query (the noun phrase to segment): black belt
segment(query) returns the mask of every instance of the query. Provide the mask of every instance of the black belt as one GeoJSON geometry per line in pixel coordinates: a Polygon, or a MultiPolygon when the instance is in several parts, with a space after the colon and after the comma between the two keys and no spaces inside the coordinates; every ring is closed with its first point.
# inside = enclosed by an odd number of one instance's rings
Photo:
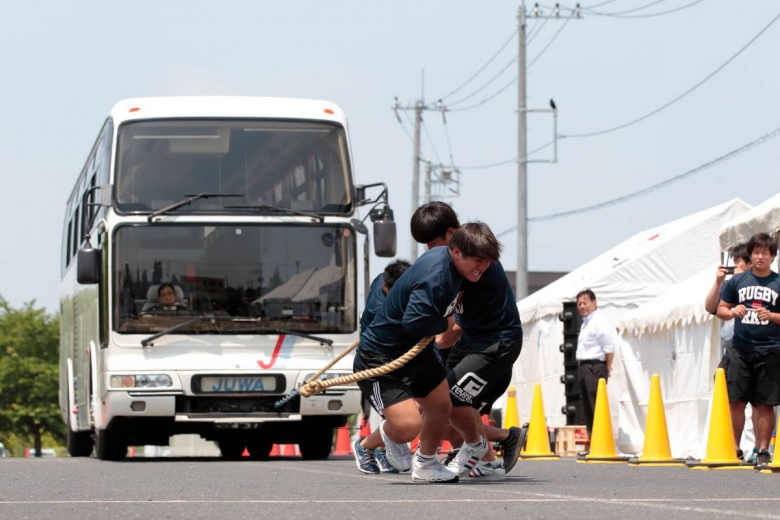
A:
{"type": "Polygon", "coordinates": [[[580,360],[578,361],[579,365],[600,364],[606,364],[606,361],[597,359],[589,359],[585,360],[580,360]]]}

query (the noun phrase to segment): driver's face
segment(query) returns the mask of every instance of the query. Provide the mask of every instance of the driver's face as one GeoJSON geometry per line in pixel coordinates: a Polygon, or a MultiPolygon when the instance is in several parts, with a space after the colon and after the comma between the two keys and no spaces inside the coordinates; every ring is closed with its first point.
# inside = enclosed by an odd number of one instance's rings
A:
{"type": "Polygon", "coordinates": [[[164,287],[159,293],[158,299],[162,304],[166,305],[170,305],[176,302],[176,295],[174,290],[168,287],[164,287]]]}

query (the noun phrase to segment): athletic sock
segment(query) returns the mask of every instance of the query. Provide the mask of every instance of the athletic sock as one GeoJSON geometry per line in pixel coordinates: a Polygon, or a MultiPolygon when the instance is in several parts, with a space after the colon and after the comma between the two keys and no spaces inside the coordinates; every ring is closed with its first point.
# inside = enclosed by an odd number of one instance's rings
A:
{"type": "Polygon", "coordinates": [[[436,455],[424,455],[422,452],[418,450],[417,455],[417,460],[423,465],[429,464],[430,463],[436,460],[436,455]]]}

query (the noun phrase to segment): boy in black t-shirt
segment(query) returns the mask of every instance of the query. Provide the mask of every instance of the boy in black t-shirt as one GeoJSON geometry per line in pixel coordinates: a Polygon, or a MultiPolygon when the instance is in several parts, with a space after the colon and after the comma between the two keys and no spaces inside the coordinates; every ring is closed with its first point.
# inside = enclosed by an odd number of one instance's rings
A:
{"type": "MultiPolygon", "coordinates": [[[[453,326],[436,338],[437,346],[450,350],[446,363],[447,378],[453,409],[449,423],[459,432],[475,428],[489,440],[500,442],[504,461],[495,461],[495,454],[490,450],[477,456],[469,448],[459,450],[446,466],[463,476],[500,478],[510,471],[516,462],[524,440],[522,431],[515,426],[509,429],[487,428],[482,424],[480,414],[489,414],[494,402],[506,391],[511,381],[512,368],[522,349],[522,329],[518,310],[510,284],[501,263],[496,258],[475,284],[464,280],[462,303],[453,326]]],[[[422,206],[415,211],[411,221],[411,231],[415,240],[432,248],[447,245],[459,225],[457,216],[451,206],[436,200],[422,206]]]]}
{"type": "Polygon", "coordinates": [[[723,358],[720,367],[725,368],[733,427],[737,444],[744,426],[746,402],[751,402],[757,415],[756,445],[759,450],[756,460],[756,467],[766,466],[771,460],[768,448],[775,421],[774,406],[780,404],[780,300],[780,277],[770,269],[777,252],[777,241],[764,232],[753,236],[746,245],[752,262],[751,269],[735,276],[724,285],[716,316],[727,321],[736,318],[732,347],[723,358]]]}
{"type": "MultiPolygon", "coordinates": [[[[488,227],[480,223],[471,223],[454,232],[448,248],[437,248],[422,255],[398,280],[362,335],[354,363],[354,371],[378,367],[398,358],[423,338],[444,332],[454,320],[462,280],[477,282],[492,261],[498,260],[497,241],[488,227]]],[[[411,469],[414,482],[457,482],[458,475],[443,467],[435,458],[442,434],[450,415],[451,408],[445,371],[430,346],[402,367],[386,375],[363,380],[358,383],[362,391],[369,395],[373,406],[385,419],[378,429],[354,447],[359,458],[361,450],[374,449],[385,443],[387,457],[392,465],[402,471],[411,469]],[[407,443],[419,435],[420,446],[413,459],[407,443]]],[[[486,446],[486,441],[477,434],[465,438],[470,445],[486,446]]]]}

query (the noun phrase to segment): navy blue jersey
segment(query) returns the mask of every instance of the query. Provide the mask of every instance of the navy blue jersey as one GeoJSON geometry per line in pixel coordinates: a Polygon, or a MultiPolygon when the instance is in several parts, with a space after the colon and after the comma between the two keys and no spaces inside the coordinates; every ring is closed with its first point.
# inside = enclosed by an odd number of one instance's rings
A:
{"type": "Polygon", "coordinates": [[[522,333],[521,322],[511,286],[501,263],[497,261],[492,263],[475,284],[464,280],[463,284],[462,311],[456,318],[458,324],[463,330],[463,334],[469,341],[492,342],[511,339],[522,333]]]}
{"type": "Polygon", "coordinates": [[[379,274],[371,284],[366,301],[365,307],[360,319],[360,329],[361,333],[366,330],[368,326],[373,320],[377,310],[379,309],[384,301],[386,296],[383,289],[383,274],[379,274]]]}
{"type": "Polygon", "coordinates": [[[774,313],[780,312],[780,306],[778,300],[780,293],[780,276],[773,272],[767,277],[756,277],[751,270],[735,275],[724,285],[721,291],[721,300],[734,306],[743,305],[747,308],[747,314],[741,319],[735,318],[733,342],[733,348],[755,347],[780,347],[780,326],[768,320],[758,320],[757,309],[764,308],[774,313]]]}
{"type": "Polygon", "coordinates": [[[462,278],[456,269],[447,247],[437,247],[426,252],[400,277],[386,297],[384,302],[376,312],[373,320],[363,332],[359,349],[368,352],[377,353],[389,358],[394,359],[406,352],[422,338],[444,332],[448,326],[447,317],[456,311],[462,278]]]}

